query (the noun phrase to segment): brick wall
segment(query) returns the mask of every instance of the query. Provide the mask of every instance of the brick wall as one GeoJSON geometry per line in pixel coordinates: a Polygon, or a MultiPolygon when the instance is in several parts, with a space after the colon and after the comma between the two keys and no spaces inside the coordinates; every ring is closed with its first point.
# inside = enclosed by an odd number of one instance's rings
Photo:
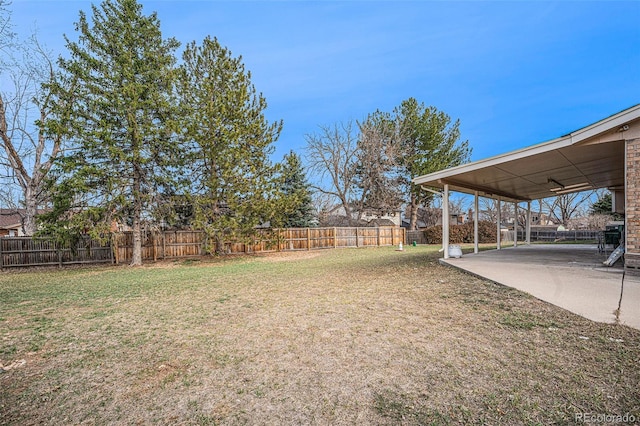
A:
{"type": "Polygon", "coordinates": [[[626,140],[626,204],[625,208],[626,228],[626,246],[625,263],[627,267],[640,269],[640,139],[626,140]]]}

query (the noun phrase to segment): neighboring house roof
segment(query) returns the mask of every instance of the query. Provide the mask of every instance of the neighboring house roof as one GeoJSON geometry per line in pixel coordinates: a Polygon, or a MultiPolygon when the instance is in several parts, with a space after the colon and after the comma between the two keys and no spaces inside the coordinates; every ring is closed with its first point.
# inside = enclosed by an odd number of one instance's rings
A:
{"type": "Polygon", "coordinates": [[[21,211],[24,212],[24,210],[8,209],[0,209],[0,229],[19,229],[22,225],[22,218],[21,211]]]}
{"type": "Polygon", "coordinates": [[[325,227],[369,227],[392,226],[399,226],[392,221],[388,219],[373,219],[369,221],[362,219],[360,220],[350,219],[345,216],[337,215],[327,215],[320,220],[320,226],[325,227]]]}
{"type": "Polygon", "coordinates": [[[377,218],[379,219],[372,219],[371,221],[367,222],[366,226],[371,227],[393,226],[398,226],[396,223],[389,219],[381,218],[383,219],[377,218]]]}
{"type": "MultiPolygon", "coordinates": [[[[420,219],[417,220],[417,225],[418,229],[425,228],[427,227],[427,223],[420,219]]],[[[409,228],[411,220],[409,219],[411,218],[403,218],[402,221],[402,225],[400,226],[404,227],[409,228]]]]}
{"type": "Polygon", "coordinates": [[[354,220],[347,217],[343,215],[329,214],[331,215],[326,215],[320,218],[320,226],[325,227],[346,227],[353,226],[354,220]]]}
{"type": "MultiPolygon", "coordinates": [[[[26,213],[26,210],[21,208],[17,209],[0,208],[0,229],[17,229],[23,226],[23,219],[26,213]]],[[[42,214],[50,210],[44,209],[38,209],[37,214],[42,214]]]]}
{"type": "MultiPolygon", "coordinates": [[[[358,208],[355,203],[349,203],[349,214],[347,214],[343,205],[338,203],[329,209],[322,212],[320,216],[329,217],[333,216],[338,217],[342,217],[346,219],[350,214],[352,218],[357,216],[358,208]]],[[[398,208],[398,209],[388,211],[382,211],[366,207],[362,211],[362,216],[366,223],[370,218],[379,219],[387,219],[399,216],[402,214],[402,209],[398,208]]],[[[393,223],[396,227],[397,224],[393,223]]]]}

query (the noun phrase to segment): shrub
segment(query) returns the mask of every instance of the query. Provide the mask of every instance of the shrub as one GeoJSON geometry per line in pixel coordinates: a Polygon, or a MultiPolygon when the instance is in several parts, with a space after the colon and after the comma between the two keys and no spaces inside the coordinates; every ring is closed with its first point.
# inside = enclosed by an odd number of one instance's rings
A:
{"type": "MultiPolygon", "coordinates": [[[[474,241],[474,225],[472,221],[461,225],[450,225],[449,236],[450,243],[456,244],[471,243],[474,241]]],[[[491,243],[496,241],[497,225],[488,221],[479,221],[478,226],[479,243],[491,243]]],[[[438,244],[442,242],[442,226],[434,226],[424,230],[425,237],[428,244],[438,244]]]]}

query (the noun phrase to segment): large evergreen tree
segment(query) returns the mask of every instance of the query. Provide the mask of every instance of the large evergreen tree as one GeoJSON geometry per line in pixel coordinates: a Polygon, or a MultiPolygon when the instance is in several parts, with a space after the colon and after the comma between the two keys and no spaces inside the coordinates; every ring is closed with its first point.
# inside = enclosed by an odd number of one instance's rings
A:
{"type": "Polygon", "coordinates": [[[227,238],[242,237],[252,232],[257,225],[271,221],[275,213],[273,200],[276,196],[278,189],[275,183],[275,170],[269,158],[282,127],[282,122],[269,123],[263,114],[267,104],[263,96],[256,91],[251,81],[251,73],[245,70],[241,57],[235,57],[214,38],[207,37],[199,47],[194,41],[188,45],[184,53],[180,73],[179,93],[185,120],[183,125],[186,139],[191,144],[190,165],[191,189],[197,225],[206,231],[215,241],[216,251],[221,248],[220,243],[227,238]]]}
{"type": "Polygon", "coordinates": [[[468,141],[460,141],[459,121],[452,122],[448,115],[434,107],[427,107],[413,98],[409,98],[401,103],[394,111],[399,143],[400,164],[403,171],[403,175],[407,177],[407,188],[410,211],[410,229],[417,229],[417,214],[419,206],[431,196],[419,186],[412,183],[410,179],[458,165],[468,161],[471,153],[468,141]]]}
{"type": "Polygon", "coordinates": [[[599,197],[596,202],[593,203],[590,210],[590,214],[599,214],[612,215],[612,196],[611,192],[606,192],[599,197]]]}
{"type": "Polygon", "coordinates": [[[98,7],[93,4],[91,20],[81,10],[76,29],[79,34],[77,42],[67,39],[68,59],[60,59],[61,80],[53,92],[61,99],[74,99],[71,103],[58,103],[58,130],[64,129],[73,146],[58,162],[58,183],[53,212],[49,217],[49,227],[53,224],[67,232],[71,229],[105,231],[117,220],[130,223],[133,230],[133,265],[142,264],[141,245],[142,222],[154,197],[174,183],[179,157],[175,120],[177,110],[174,98],[175,50],[179,44],[175,39],[163,39],[157,14],[144,15],[140,4],[135,0],[106,0],[98,7]]]}
{"type": "Polygon", "coordinates": [[[459,121],[452,122],[449,116],[433,107],[428,107],[412,98],[408,98],[390,114],[378,111],[368,116],[359,126],[359,133],[355,139],[349,125],[322,128],[323,133],[319,135],[307,135],[307,154],[311,170],[317,172],[321,180],[318,190],[340,201],[349,219],[360,219],[365,209],[382,214],[393,212],[405,202],[410,206],[412,230],[416,228],[418,207],[428,201],[430,194],[411,182],[413,178],[467,162],[471,152],[467,141],[460,141],[459,121]]]}
{"type": "Polygon", "coordinates": [[[300,157],[293,151],[286,155],[282,164],[281,178],[281,182],[280,186],[282,201],[279,208],[282,216],[282,223],[280,226],[289,228],[302,227],[308,227],[313,225],[315,220],[311,194],[310,185],[307,181],[304,169],[300,157]]]}

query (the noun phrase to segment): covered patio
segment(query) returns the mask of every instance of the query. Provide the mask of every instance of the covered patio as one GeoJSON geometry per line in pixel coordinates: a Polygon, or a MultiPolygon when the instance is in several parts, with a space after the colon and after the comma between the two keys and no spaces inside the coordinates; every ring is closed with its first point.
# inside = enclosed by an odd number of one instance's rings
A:
{"type": "Polygon", "coordinates": [[[617,322],[640,330],[640,276],[624,275],[622,267],[606,268],[601,265],[606,255],[599,253],[595,245],[547,245],[543,244],[498,250],[484,251],[474,255],[466,255],[460,258],[441,259],[441,263],[460,269],[482,278],[526,292],[541,300],[548,302],[594,321],[609,323],[617,322]]]}
{"type": "MultiPolygon", "coordinates": [[[[636,105],[591,125],[556,139],[491,158],[470,163],[415,178],[413,182],[428,190],[441,194],[443,198],[443,249],[445,262],[497,282],[527,291],[535,296],[595,320],[609,322],[616,319],[614,311],[618,308],[623,270],[637,275],[640,270],[640,105],[636,105]],[[574,244],[561,249],[556,246],[530,246],[531,201],[555,196],[607,187],[612,193],[612,211],[625,215],[624,246],[624,266],[619,275],[601,271],[604,258],[595,260],[590,250],[597,252],[597,246],[581,247],[574,244]],[[453,191],[474,195],[474,254],[450,261],[449,238],[449,195],[453,191]],[[478,224],[479,196],[497,200],[497,250],[479,253],[478,224]],[[513,248],[505,249],[501,240],[501,203],[512,203],[516,209],[526,209],[525,240],[519,242],[517,238],[518,225],[515,220],[513,248]]],[[[637,279],[630,279],[627,272],[626,277],[629,282],[629,295],[623,295],[620,320],[640,329],[640,292],[637,279]]]]}

